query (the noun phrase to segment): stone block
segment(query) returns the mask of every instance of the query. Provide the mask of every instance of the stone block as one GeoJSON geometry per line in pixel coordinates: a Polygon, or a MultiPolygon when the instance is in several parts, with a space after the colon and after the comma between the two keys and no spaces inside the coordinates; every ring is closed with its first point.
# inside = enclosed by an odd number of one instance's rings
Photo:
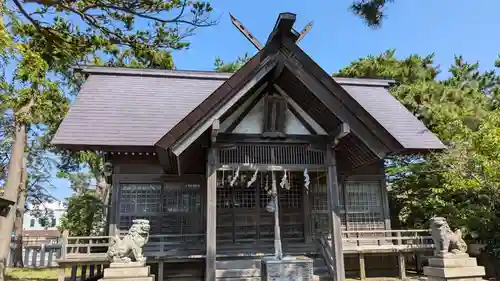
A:
{"type": "Polygon", "coordinates": [[[446,268],[467,267],[473,267],[477,266],[477,262],[476,258],[472,258],[467,256],[468,257],[454,257],[444,258],[436,257],[432,257],[428,259],[429,265],[431,267],[442,267],[446,268]]]}
{"type": "Polygon", "coordinates": [[[114,278],[126,276],[143,277],[148,277],[150,273],[150,269],[149,266],[145,267],[131,267],[111,268],[111,267],[104,270],[104,278],[114,278]]]}
{"type": "Polygon", "coordinates": [[[118,281],[116,280],[125,281],[154,281],[154,275],[150,275],[150,267],[146,266],[144,262],[132,262],[130,263],[111,263],[109,268],[104,269],[104,277],[99,281],[118,281]]]}
{"type": "Polygon", "coordinates": [[[454,278],[477,277],[481,277],[485,275],[485,271],[484,267],[476,266],[471,267],[460,267],[448,268],[428,267],[424,267],[424,275],[429,276],[445,278],[454,278]]]}
{"type": "Polygon", "coordinates": [[[451,280],[456,281],[477,281],[482,280],[482,278],[485,274],[485,269],[481,266],[477,266],[477,262],[475,258],[471,258],[466,254],[459,254],[455,255],[449,255],[442,257],[433,257],[429,258],[429,266],[424,267],[424,275],[427,276],[428,281],[447,281],[451,280]]]}
{"type": "Polygon", "coordinates": [[[307,257],[285,257],[281,260],[271,259],[264,259],[262,262],[262,281],[313,281],[313,260],[307,257]]]}
{"type": "Polygon", "coordinates": [[[146,267],[145,262],[130,262],[126,263],[122,262],[113,262],[111,263],[110,264],[110,268],[128,268],[145,267],[145,265],[146,267]]]}
{"type": "Polygon", "coordinates": [[[485,280],[481,277],[462,278],[454,278],[452,279],[440,277],[435,277],[429,276],[431,277],[427,277],[427,281],[446,281],[450,280],[457,281],[483,281],[485,280]]]}

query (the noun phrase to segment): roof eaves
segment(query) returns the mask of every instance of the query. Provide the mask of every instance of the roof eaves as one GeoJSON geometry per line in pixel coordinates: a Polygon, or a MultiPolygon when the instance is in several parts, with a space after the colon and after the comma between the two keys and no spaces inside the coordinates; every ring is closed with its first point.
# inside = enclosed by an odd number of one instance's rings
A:
{"type": "Polygon", "coordinates": [[[363,86],[373,86],[384,87],[388,87],[395,83],[395,80],[384,79],[362,78],[339,77],[332,77],[336,82],[342,85],[363,86]]]}
{"type": "Polygon", "coordinates": [[[199,71],[177,70],[155,69],[150,69],[115,67],[89,66],[81,66],[83,67],[74,68],[74,72],[86,73],[86,74],[109,75],[121,75],[128,76],[126,75],[139,76],[163,77],[184,78],[199,79],[222,80],[227,80],[233,73],[210,71],[199,71]]]}

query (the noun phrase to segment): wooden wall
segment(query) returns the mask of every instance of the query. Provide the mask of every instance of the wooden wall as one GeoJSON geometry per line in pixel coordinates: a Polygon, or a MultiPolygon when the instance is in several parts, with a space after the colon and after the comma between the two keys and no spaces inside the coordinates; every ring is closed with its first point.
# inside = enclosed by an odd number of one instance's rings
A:
{"type": "MultiPolygon", "coordinates": [[[[110,218],[110,233],[114,233],[114,229],[119,227],[120,211],[120,186],[127,184],[158,184],[161,190],[151,192],[159,196],[152,195],[153,200],[160,205],[159,209],[154,209],[163,217],[161,224],[153,228],[160,233],[173,233],[170,224],[179,223],[189,217],[200,216],[202,220],[197,220],[198,225],[205,223],[206,184],[204,175],[188,175],[184,176],[166,175],[156,155],[129,155],[114,155],[112,159],[114,171],[113,178],[112,214],[110,218]],[[191,201],[188,214],[177,214],[183,216],[165,216],[164,211],[168,200],[166,192],[175,196],[193,196],[197,198],[191,201]]],[[[390,229],[389,209],[383,164],[383,161],[379,161],[346,173],[339,173],[339,183],[342,193],[342,200],[344,230],[379,229],[390,229]],[[357,221],[349,225],[349,221],[354,217],[360,220],[360,215],[349,218],[349,213],[344,202],[349,200],[348,195],[345,190],[351,188],[361,192],[365,183],[377,186],[379,193],[381,218],[361,217],[366,223],[363,227],[363,221],[357,221]]],[[[313,213],[327,215],[326,210],[314,210],[318,202],[326,200],[326,189],[320,189],[315,190],[314,183],[311,183],[311,193],[303,195],[311,210],[310,215],[314,217],[313,213]]],[[[312,233],[316,231],[314,223],[315,218],[311,217],[305,226],[305,231],[312,233]]],[[[177,198],[170,200],[170,204],[188,204],[180,202],[174,202],[177,198]]],[[[186,229],[185,233],[196,233],[196,229],[186,229]]],[[[200,235],[204,233],[202,228],[200,235]]],[[[152,219],[158,218],[153,215],[152,219]]]]}

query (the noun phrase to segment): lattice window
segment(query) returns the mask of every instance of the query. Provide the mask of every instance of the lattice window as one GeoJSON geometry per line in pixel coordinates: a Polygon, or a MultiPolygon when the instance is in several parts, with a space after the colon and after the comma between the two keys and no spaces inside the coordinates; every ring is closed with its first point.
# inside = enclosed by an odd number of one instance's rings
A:
{"type": "Polygon", "coordinates": [[[309,145],[297,144],[281,145],[267,144],[239,144],[235,147],[230,149],[221,149],[219,152],[219,160],[221,164],[238,164],[245,163],[264,164],[287,165],[323,165],[325,162],[325,151],[311,150],[309,145]]]}
{"type": "Polygon", "coordinates": [[[134,219],[146,219],[150,221],[151,227],[150,234],[173,234],[178,235],[203,233],[203,217],[201,214],[202,210],[201,189],[199,184],[192,184],[170,183],[164,185],[159,183],[146,183],[120,184],[119,212],[118,227],[121,231],[125,231],[129,229],[134,219]]]}
{"type": "Polygon", "coordinates": [[[178,235],[193,234],[197,234],[202,233],[203,227],[203,223],[201,213],[202,206],[201,197],[201,189],[200,184],[189,184],[173,183],[167,182],[164,187],[163,196],[162,234],[174,234],[178,235]]]}
{"type": "Polygon", "coordinates": [[[285,189],[280,187],[279,185],[281,178],[284,175],[281,173],[276,173],[279,175],[277,183],[279,190],[279,200],[280,208],[286,209],[289,208],[302,208],[302,202],[304,183],[304,178],[302,172],[293,172],[287,173],[288,181],[290,186],[290,190],[285,189]]]}
{"type": "Polygon", "coordinates": [[[347,182],[345,188],[347,203],[347,230],[369,230],[384,229],[385,226],[383,218],[383,208],[382,203],[380,182],[375,181],[371,182],[347,182]]]}
{"type": "Polygon", "coordinates": [[[121,230],[128,230],[130,227],[134,219],[149,219],[151,226],[151,232],[158,232],[160,229],[160,224],[158,223],[158,219],[160,211],[161,201],[161,184],[143,183],[135,183],[133,184],[121,184],[119,203],[119,217],[118,228],[121,230]]]}
{"type": "Polygon", "coordinates": [[[121,184],[120,205],[120,213],[155,213],[159,212],[161,193],[161,184],[121,184]]]}

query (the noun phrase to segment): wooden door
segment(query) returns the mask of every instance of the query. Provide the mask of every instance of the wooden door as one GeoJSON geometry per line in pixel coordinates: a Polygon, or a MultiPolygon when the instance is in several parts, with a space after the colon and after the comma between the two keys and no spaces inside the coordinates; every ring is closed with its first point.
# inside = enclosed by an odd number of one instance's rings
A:
{"type": "MultiPolygon", "coordinates": [[[[274,240],[274,214],[267,211],[266,207],[268,203],[272,198],[268,191],[271,186],[271,177],[270,173],[263,172],[258,174],[256,181],[249,187],[244,180],[241,184],[235,184],[231,187],[227,184],[224,185],[220,184],[217,188],[217,239],[218,243],[235,243],[239,244],[254,243],[272,243],[274,240]]],[[[304,233],[303,185],[298,176],[288,175],[290,184],[290,189],[284,189],[278,186],[278,191],[280,216],[281,236],[283,241],[304,241],[304,233]]],[[[249,172],[243,173],[248,180],[253,175],[249,172]]],[[[281,179],[283,172],[277,172],[276,179],[281,179]]]]}

